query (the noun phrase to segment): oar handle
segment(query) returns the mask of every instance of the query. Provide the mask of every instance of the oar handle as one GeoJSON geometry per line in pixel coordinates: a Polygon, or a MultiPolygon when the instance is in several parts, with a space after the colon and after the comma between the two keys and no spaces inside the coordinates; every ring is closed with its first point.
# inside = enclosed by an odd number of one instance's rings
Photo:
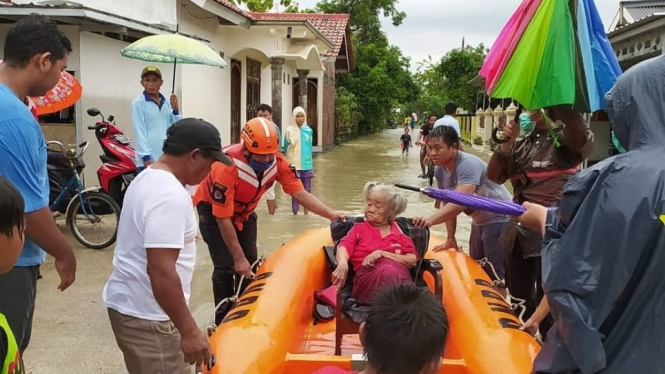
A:
{"type": "Polygon", "coordinates": [[[421,188],[417,187],[410,186],[402,184],[395,184],[396,187],[400,188],[417,192],[422,192],[421,188]]]}

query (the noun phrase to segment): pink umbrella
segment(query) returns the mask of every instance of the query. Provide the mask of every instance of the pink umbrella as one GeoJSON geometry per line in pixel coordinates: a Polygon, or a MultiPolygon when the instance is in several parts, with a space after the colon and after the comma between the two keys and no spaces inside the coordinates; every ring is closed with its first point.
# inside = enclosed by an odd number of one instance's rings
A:
{"type": "Polygon", "coordinates": [[[485,60],[479,74],[486,79],[485,85],[488,90],[488,94],[491,94],[492,89],[494,88],[523,35],[527,27],[531,21],[542,0],[524,0],[523,2],[509,20],[500,33],[485,60]]]}

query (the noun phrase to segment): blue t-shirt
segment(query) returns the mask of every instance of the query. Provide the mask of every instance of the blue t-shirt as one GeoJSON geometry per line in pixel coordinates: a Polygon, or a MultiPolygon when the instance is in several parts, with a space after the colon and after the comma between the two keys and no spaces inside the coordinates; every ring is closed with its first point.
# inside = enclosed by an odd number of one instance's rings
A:
{"type": "Polygon", "coordinates": [[[131,102],[131,116],[134,134],[136,157],[135,162],[138,167],[143,167],[144,163],[143,158],[149,156],[154,163],[161,157],[163,144],[168,130],[172,124],[183,118],[179,111],[173,110],[170,104],[163,95],[159,94],[160,100],[160,104],[156,103],[145,91],[131,102]]]}
{"type": "MultiPolygon", "coordinates": [[[[27,107],[7,86],[0,84],[0,174],[12,183],[22,195],[25,201],[25,212],[27,213],[41,209],[48,206],[49,196],[49,185],[47,173],[47,156],[45,140],[43,136],[41,128],[27,107]]],[[[42,264],[45,259],[45,252],[27,237],[16,266],[33,266],[42,264]]]]}

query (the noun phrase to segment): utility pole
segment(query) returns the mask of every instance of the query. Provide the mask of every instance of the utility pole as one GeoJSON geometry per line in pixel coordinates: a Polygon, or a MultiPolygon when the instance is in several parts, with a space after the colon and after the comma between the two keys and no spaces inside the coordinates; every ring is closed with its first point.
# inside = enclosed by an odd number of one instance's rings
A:
{"type": "Polygon", "coordinates": [[[462,50],[466,49],[465,48],[465,39],[463,36],[462,41],[462,50]]]}

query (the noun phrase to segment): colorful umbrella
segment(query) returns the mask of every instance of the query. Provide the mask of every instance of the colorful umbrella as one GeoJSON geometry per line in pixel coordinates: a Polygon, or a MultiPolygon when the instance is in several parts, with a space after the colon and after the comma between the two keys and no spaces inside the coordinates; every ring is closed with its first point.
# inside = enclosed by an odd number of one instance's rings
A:
{"type": "Polygon", "coordinates": [[[585,113],[604,109],[603,96],[611,89],[621,72],[618,62],[604,31],[604,27],[593,0],[525,0],[504,27],[484,62],[480,74],[485,78],[487,91],[493,98],[511,98],[519,102],[528,109],[540,109],[557,105],[569,105],[585,113]]]}
{"type": "Polygon", "coordinates": [[[486,211],[498,214],[516,216],[522,215],[526,210],[523,206],[515,203],[464,193],[453,190],[440,189],[430,188],[421,188],[400,184],[396,184],[397,187],[422,193],[434,199],[459,205],[470,209],[486,211]]]}
{"type": "Polygon", "coordinates": [[[34,104],[37,115],[43,115],[60,111],[73,105],[81,98],[82,92],[82,87],[73,75],[63,71],[60,79],[56,86],[48,92],[45,96],[39,97],[31,97],[30,99],[34,104]]]}
{"type": "Polygon", "coordinates": [[[155,35],[142,38],[121,50],[121,54],[125,57],[149,62],[164,63],[174,63],[173,84],[175,85],[175,63],[192,64],[196,64],[221,67],[229,66],[220,55],[208,46],[197,40],[178,34],[166,34],[164,35],[155,35]]]}
{"type": "MultiPolygon", "coordinates": [[[[82,92],[82,86],[74,76],[63,70],[61,77],[56,86],[41,97],[28,97],[28,107],[35,116],[48,114],[57,112],[67,108],[73,105],[81,98],[82,92]]],[[[0,64],[3,62],[0,59],[0,64]]]]}

